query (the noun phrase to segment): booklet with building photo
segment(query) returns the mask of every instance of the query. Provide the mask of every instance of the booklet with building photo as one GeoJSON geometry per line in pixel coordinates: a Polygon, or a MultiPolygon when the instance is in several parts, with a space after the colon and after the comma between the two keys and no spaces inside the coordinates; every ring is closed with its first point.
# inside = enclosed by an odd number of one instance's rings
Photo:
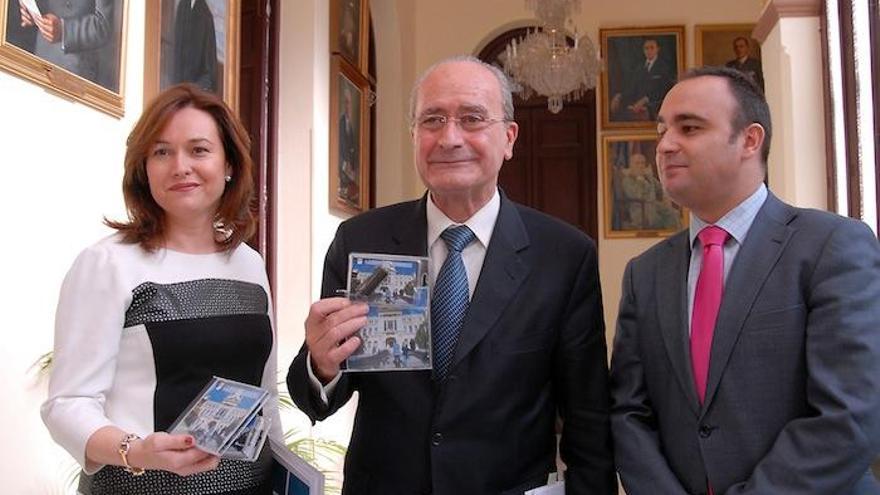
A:
{"type": "Polygon", "coordinates": [[[348,297],[353,300],[365,302],[369,305],[368,324],[357,333],[363,343],[347,360],[345,370],[349,372],[368,371],[423,370],[432,368],[430,317],[430,298],[428,282],[429,259],[425,257],[364,253],[351,253],[349,257],[348,286],[348,297]]]}
{"type": "Polygon", "coordinates": [[[256,459],[265,441],[269,428],[269,420],[258,414],[269,395],[265,389],[247,384],[215,376],[173,423],[168,432],[174,434],[188,434],[192,435],[198,448],[206,452],[226,458],[252,461],[256,459]]]}

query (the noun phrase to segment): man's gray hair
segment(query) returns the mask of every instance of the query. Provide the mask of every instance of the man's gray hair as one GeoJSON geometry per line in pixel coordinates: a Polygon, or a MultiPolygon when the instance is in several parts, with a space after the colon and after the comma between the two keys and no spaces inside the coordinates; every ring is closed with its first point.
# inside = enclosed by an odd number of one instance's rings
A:
{"type": "Polygon", "coordinates": [[[509,79],[502,70],[495,66],[487,63],[471,55],[459,55],[444,59],[432,65],[419,76],[412,89],[410,97],[410,108],[409,110],[410,122],[414,122],[415,118],[416,102],[420,88],[425,79],[438,67],[447,63],[462,62],[474,63],[487,69],[494,75],[498,82],[500,89],[503,113],[503,118],[508,121],[513,121],[514,117],[514,110],[512,94],[512,86],[509,79]]]}

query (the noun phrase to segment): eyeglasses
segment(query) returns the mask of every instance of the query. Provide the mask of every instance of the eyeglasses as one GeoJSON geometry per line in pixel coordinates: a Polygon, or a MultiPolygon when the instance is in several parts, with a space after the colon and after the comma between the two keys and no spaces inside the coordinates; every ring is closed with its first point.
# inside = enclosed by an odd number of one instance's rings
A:
{"type": "Polygon", "coordinates": [[[435,132],[443,129],[450,121],[455,122],[462,131],[469,132],[477,132],[485,129],[494,124],[501,122],[507,122],[507,119],[494,119],[478,114],[466,114],[459,117],[452,117],[445,115],[436,115],[430,114],[419,117],[414,124],[417,129],[424,131],[435,132]]]}

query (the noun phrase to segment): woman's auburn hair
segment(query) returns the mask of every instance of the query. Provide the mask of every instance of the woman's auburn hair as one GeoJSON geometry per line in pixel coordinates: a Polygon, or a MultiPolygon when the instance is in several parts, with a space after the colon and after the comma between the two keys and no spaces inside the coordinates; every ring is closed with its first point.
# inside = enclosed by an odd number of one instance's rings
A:
{"type": "Polygon", "coordinates": [[[147,252],[160,248],[164,241],[164,221],[165,213],[152,196],[146,171],[146,163],[150,150],[169,121],[180,110],[191,107],[208,113],[216,123],[228,164],[231,168],[232,181],[226,183],[215,218],[215,225],[219,232],[215,242],[224,250],[230,251],[251,237],[256,229],[256,219],[252,210],[253,184],[252,172],[253,164],[250,154],[251,141],[245,128],[227,105],[217,96],[189,83],[183,83],[168,88],[153,99],[144,111],[127,139],[122,188],[128,217],[128,221],[114,221],[105,218],[104,223],[120,233],[124,242],[140,244],[147,252]]]}

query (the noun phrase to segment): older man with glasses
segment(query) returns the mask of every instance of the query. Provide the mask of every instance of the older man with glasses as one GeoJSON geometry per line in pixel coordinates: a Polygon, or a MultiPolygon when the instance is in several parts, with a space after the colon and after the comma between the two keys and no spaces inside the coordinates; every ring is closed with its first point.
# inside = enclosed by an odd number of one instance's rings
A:
{"type": "Polygon", "coordinates": [[[306,322],[306,342],[289,371],[288,384],[296,404],[315,421],[329,417],[358,391],[359,401],[345,468],[344,494],[517,494],[546,484],[550,472],[556,471],[557,417],[562,418],[560,453],[565,466],[565,493],[617,494],[610,443],[606,349],[595,243],[572,226],[510,201],[498,188],[498,175],[504,161],[511,158],[518,132],[509,84],[503,72],[472,57],[459,57],[435,64],[418,80],[412,93],[411,114],[416,167],[428,191],[421,199],[373,210],[342,223],[326,256],[321,300],[313,304],[306,322]],[[340,364],[362,345],[355,332],[366,324],[367,306],[334,296],[345,287],[350,252],[364,252],[428,256],[431,263],[433,370],[347,374],[340,371],[340,364]]]}

